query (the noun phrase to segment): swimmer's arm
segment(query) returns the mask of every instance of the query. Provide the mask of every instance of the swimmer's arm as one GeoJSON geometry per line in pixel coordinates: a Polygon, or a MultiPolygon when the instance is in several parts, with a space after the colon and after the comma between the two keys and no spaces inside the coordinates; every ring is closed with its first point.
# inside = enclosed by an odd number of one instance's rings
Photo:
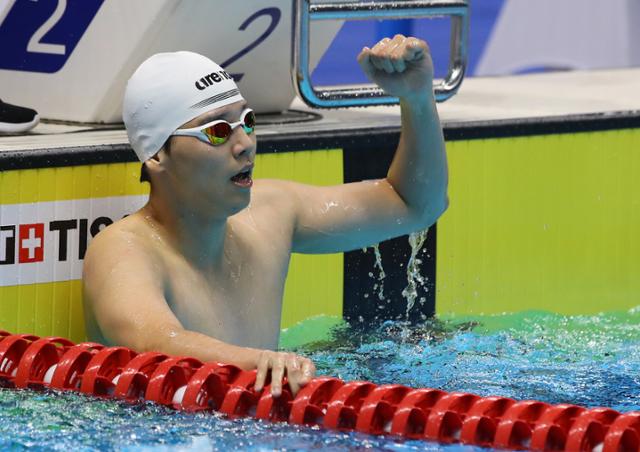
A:
{"type": "Polygon", "coordinates": [[[433,87],[434,70],[429,48],[425,41],[412,37],[397,35],[392,39],[386,38],[377,43],[372,49],[365,47],[358,57],[358,62],[368,78],[379,86],[388,94],[399,98],[401,110],[401,134],[399,144],[386,178],[411,212],[412,216],[421,219],[424,226],[431,226],[448,206],[447,189],[448,178],[444,137],[438,114],[433,87]]]}
{"type": "Polygon", "coordinates": [[[156,351],[171,355],[191,356],[203,361],[212,361],[230,363],[245,369],[254,369],[260,358],[260,350],[240,347],[225,343],[203,334],[185,329],[174,315],[166,301],[162,282],[152,256],[145,253],[135,237],[127,237],[118,232],[114,233],[107,228],[95,238],[85,257],[83,280],[85,303],[90,303],[90,308],[103,335],[110,343],[128,347],[138,352],[156,351]]]}
{"type": "Polygon", "coordinates": [[[428,228],[444,210],[444,201],[438,209],[416,213],[397,193],[387,179],[383,179],[326,187],[317,187],[294,183],[286,183],[294,205],[292,251],[299,253],[328,253],[348,251],[372,245],[393,238],[428,228]]]}
{"type": "MultiPolygon", "coordinates": [[[[400,141],[386,178],[378,181],[368,181],[331,187],[316,187],[294,184],[291,190],[298,198],[294,200],[296,215],[293,244],[293,250],[299,252],[318,253],[344,251],[358,248],[429,227],[435,222],[448,206],[447,189],[447,166],[444,141],[432,87],[432,67],[426,43],[415,40],[410,49],[405,46],[403,55],[411,57],[418,73],[413,74],[414,79],[406,80],[409,71],[387,73],[372,65],[373,54],[382,55],[376,63],[380,65],[391,64],[394,56],[384,52],[385,45],[377,45],[373,50],[365,49],[359,57],[360,63],[371,78],[388,91],[400,97],[402,125],[400,141]]],[[[376,157],[363,149],[360,156],[363,160],[376,157]]],[[[397,67],[399,58],[396,54],[392,67],[397,67]]]]}
{"type": "Polygon", "coordinates": [[[386,179],[407,207],[412,218],[416,218],[421,227],[427,227],[435,223],[448,207],[448,197],[447,193],[448,179],[447,161],[443,134],[432,89],[430,89],[427,96],[401,99],[401,136],[393,159],[387,174],[386,179]]]}

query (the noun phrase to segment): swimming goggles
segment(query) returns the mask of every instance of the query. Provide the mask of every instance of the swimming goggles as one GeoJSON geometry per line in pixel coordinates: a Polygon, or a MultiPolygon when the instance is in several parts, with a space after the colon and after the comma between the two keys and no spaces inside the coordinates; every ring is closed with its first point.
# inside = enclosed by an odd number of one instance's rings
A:
{"type": "Polygon", "coordinates": [[[252,134],[255,129],[255,115],[252,109],[247,108],[242,112],[240,120],[234,123],[230,123],[224,120],[215,120],[198,127],[183,129],[179,129],[173,132],[172,135],[187,136],[195,137],[204,142],[211,145],[216,146],[224,144],[229,138],[235,128],[241,125],[247,134],[252,134]]]}

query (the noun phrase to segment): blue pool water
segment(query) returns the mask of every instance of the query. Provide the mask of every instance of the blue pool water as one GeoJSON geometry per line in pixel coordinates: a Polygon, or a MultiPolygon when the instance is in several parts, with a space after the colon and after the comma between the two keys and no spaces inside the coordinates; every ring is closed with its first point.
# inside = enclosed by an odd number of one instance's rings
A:
{"type": "MultiPolygon", "coordinates": [[[[590,407],[607,406],[623,411],[640,410],[640,311],[633,311],[585,317],[569,317],[535,312],[479,318],[429,322],[420,326],[407,327],[399,323],[387,323],[368,333],[345,327],[336,329],[331,339],[296,348],[315,360],[320,374],[332,375],[348,380],[362,379],[382,383],[399,383],[415,387],[433,387],[451,391],[466,391],[484,395],[499,395],[522,399],[536,399],[551,403],[570,402],[590,407]]],[[[418,450],[473,451],[482,449],[455,445],[446,446],[420,441],[406,441],[392,437],[375,437],[352,433],[329,432],[318,429],[246,420],[229,420],[214,413],[187,414],[146,403],[131,406],[120,402],[93,399],[74,394],[43,393],[6,389],[0,391],[0,450],[24,450],[31,447],[40,450],[123,450],[127,451],[170,450],[206,451],[213,450],[374,450],[405,451],[418,450]]]]}

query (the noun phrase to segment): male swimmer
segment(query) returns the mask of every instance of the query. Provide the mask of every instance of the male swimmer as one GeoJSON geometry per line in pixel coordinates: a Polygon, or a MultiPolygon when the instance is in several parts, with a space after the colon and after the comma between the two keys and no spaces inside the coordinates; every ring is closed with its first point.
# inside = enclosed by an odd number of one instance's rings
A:
{"type": "Polygon", "coordinates": [[[400,141],[386,178],[328,187],[317,187],[281,180],[251,180],[256,152],[255,117],[230,76],[208,58],[189,52],[156,54],[144,62],[129,80],[124,98],[124,119],[130,143],[143,165],[143,173],[151,184],[149,201],[142,209],[105,229],[92,241],[85,258],[83,275],[85,314],[89,339],[103,343],[124,345],[138,351],[158,351],[172,355],[192,356],[201,360],[231,363],[245,369],[257,369],[256,391],[270,381],[273,396],[280,395],[284,376],[294,394],[316,374],[314,364],[305,357],[278,351],[282,298],[291,253],[333,253],[360,248],[431,226],[447,207],[447,172],[445,148],[432,88],[433,67],[427,43],[416,38],[398,35],[362,50],[357,59],[367,76],[390,95],[400,97],[402,126],[400,141]]]}

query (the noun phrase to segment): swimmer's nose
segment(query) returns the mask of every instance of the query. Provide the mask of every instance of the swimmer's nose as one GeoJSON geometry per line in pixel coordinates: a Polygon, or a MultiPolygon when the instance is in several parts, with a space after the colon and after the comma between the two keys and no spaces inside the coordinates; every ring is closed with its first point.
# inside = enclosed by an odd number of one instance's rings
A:
{"type": "Polygon", "coordinates": [[[251,137],[246,133],[242,127],[237,127],[234,131],[233,135],[231,139],[234,140],[232,146],[232,151],[235,158],[246,156],[252,158],[255,151],[255,144],[251,137]]]}

